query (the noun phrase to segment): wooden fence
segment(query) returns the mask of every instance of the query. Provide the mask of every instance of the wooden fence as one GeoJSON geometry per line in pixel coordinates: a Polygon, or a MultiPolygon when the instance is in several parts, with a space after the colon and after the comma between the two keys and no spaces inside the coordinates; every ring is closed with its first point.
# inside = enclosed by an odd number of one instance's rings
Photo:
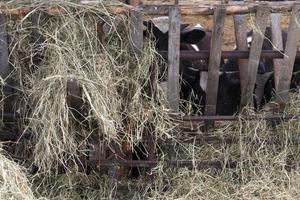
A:
{"type": "MultiPolygon", "coordinates": [[[[260,58],[263,57],[274,58],[274,75],[276,86],[276,101],[279,105],[278,110],[282,113],[288,100],[288,96],[295,58],[300,56],[297,47],[300,35],[300,27],[298,23],[300,19],[300,4],[295,2],[272,2],[268,3],[237,3],[225,5],[218,5],[214,6],[208,5],[173,5],[165,6],[149,5],[139,8],[140,12],[134,12],[134,16],[138,16],[139,21],[134,22],[138,28],[142,23],[143,15],[169,15],[169,52],[160,52],[168,58],[168,101],[173,112],[179,112],[179,62],[180,58],[198,59],[209,58],[209,64],[208,69],[202,69],[208,71],[208,79],[205,110],[205,115],[213,117],[216,113],[219,73],[221,58],[239,58],[239,69],[241,84],[241,110],[248,105],[252,105],[253,97],[253,93],[256,81],[256,76],[260,58]],[[201,51],[197,52],[187,51],[180,51],[179,47],[180,39],[180,26],[181,14],[202,15],[213,15],[213,25],[210,51],[201,51]],[[234,15],[236,43],[238,51],[222,51],[222,36],[226,15],[234,15]],[[245,14],[255,13],[255,27],[260,31],[254,31],[252,43],[250,51],[248,51],[246,35],[247,31],[245,14]],[[283,49],[281,29],[281,12],[290,12],[290,20],[285,50],[283,49]],[[268,25],[271,26],[272,34],[272,42],[274,45],[274,51],[262,51],[262,47],[264,39],[264,33],[268,25]]],[[[142,43],[142,36],[137,40],[133,40],[137,44],[142,43]]],[[[133,27],[133,31],[139,29],[133,27]]]]}

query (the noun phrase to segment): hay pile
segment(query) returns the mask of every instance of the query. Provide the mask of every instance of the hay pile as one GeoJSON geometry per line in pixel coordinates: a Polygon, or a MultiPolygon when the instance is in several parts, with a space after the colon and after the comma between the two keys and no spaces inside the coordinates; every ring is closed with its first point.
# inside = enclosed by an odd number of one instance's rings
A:
{"type": "Polygon", "coordinates": [[[148,96],[146,92],[148,87],[149,77],[149,68],[157,63],[154,48],[152,42],[145,41],[143,52],[140,57],[132,53],[132,46],[130,32],[130,22],[126,15],[121,18],[110,13],[105,1],[100,1],[98,6],[82,5],[63,1],[54,3],[37,3],[32,6],[36,9],[18,21],[9,21],[8,25],[11,38],[10,46],[11,52],[10,60],[14,68],[12,75],[14,80],[19,81],[18,88],[20,95],[16,110],[27,117],[22,129],[34,133],[33,148],[33,163],[39,167],[40,171],[51,173],[51,169],[56,169],[60,166],[71,166],[76,168],[80,156],[87,152],[90,144],[114,141],[119,144],[125,141],[132,146],[141,141],[143,134],[146,134],[149,123],[156,128],[155,134],[159,137],[163,137],[171,126],[168,120],[165,100],[155,101],[148,96]],[[37,27],[32,24],[30,20],[35,13],[50,6],[59,8],[65,12],[59,16],[51,16],[46,20],[42,14],[38,20],[44,22],[37,27]],[[69,82],[79,84],[81,92],[79,97],[82,101],[78,108],[72,108],[68,102],[68,96],[70,92],[67,87],[69,82]],[[100,22],[109,24],[117,30],[104,38],[105,42],[100,41],[98,26],[100,22]],[[32,31],[38,31],[39,41],[34,41],[32,37],[32,31]]]}
{"type": "MultiPolygon", "coordinates": [[[[97,5],[83,5],[68,1],[40,1],[30,5],[35,9],[23,17],[8,16],[6,25],[9,37],[10,64],[13,68],[9,78],[14,80],[14,87],[17,93],[14,109],[25,118],[18,128],[22,131],[32,134],[28,145],[22,145],[26,148],[21,150],[21,154],[26,158],[24,165],[37,172],[35,176],[31,177],[34,192],[39,196],[61,199],[69,198],[74,199],[97,199],[109,196],[110,189],[101,183],[110,182],[104,178],[93,175],[84,175],[79,173],[83,165],[81,157],[87,157],[97,144],[108,144],[112,141],[120,145],[125,142],[132,148],[141,141],[144,135],[149,134],[148,126],[156,128],[150,133],[157,138],[164,138],[173,125],[168,118],[168,110],[164,98],[153,100],[148,94],[150,74],[150,67],[157,65],[157,56],[152,42],[146,40],[141,56],[133,53],[132,40],[130,33],[130,21],[127,14],[115,16],[108,7],[113,4],[121,4],[116,1],[99,1],[97,5]],[[79,85],[80,94],[75,94],[80,101],[79,107],[72,107],[69,97],[71,92],[68,88],[69,83],[79,85]],[[104,22],[116,30],[105,36],[100,35],[99,28],[104,22]],[[48,16],[43,11],[50,7],[58,8],[63,14],[56,16],[48,16]],[[32,23],[32,19],[38,15],[38,24],[32,23]],[[62,169],[66,174],[60,175],[62,169]]],[[[9,6],[15,3],[11,1],[1,6],[9,6]]],[[[24,141],[20,140],[17,146],[21,146],[24,141]]]]}
{"type": "MultiPolygon", "coordinates": [[[[151,192],[151,199],[300,199],[300,186],[299,182],[300,178],[299,167],[300,163],[299,138],[300,125],[299,120],[295,119],[281,124],[275,127],[265,121],[251,122],[247,122],[241,119],[241,121],[222,126],[217,130],[209,134],[224,137],[231,136],[235,136],[239,139],[232,145],[226,144],[217,145],[213,144],[201,145],[197,145],[197,141],[193,144],[186,144],[178,143],[175,156],[179,159],[192,159],[199,160],[215,159],[225,163],[236,160],[237,168],[225,168],[218,170],[213,169],[207,170],[189,170],[185,169],[173,170],[166,170],[157,169],[156,174],[162,178],[157,179],[151,192]]],[[[287,106],[286,113],[300,113],[300,91],[290,95],[290,101],[287,106]]],[[[259,114],[271,114],[266,108],[259,114]]],[[[204,134],[199,129],[198,135],[204,134]]]]}
{"type": "Polygon", "coordinates": [[[29,182],[25,169],[13,161],[12,161],[5,156],[3,155],[3,151],[1,148],[0,153],[0,199],[6,199],[23,200],[21,199],[27,200],[31,200],[35,199],[33,192],[31,188],[31,184],[29,182]]]}
{"type": "MultiPolygon", "coordinates": [[[[35,174],[27,177],[23,168],[6,157],[0,154],[0,199],[33,199],[37,198],[54,199],[108,199],[111,194],[111,177],[100,175],[92,171],[88,175],[81,172],[81,157],[89,154],[95,144],[114,141],[120,145],[125,141],[132,147],[140,142],[143,136],[149,132],[149,125],[156,129],[150,132],[157,138],[163,139],[169,136],[174,127],[168,117],[167,104],[160,90],[156,102],[147,95],[150,66],[158,64],[156,53],[152,42],[146,40],[141,57],[133,54],[129,27],[130,23],[127,14],[118,19],[109,9],[107,5],[115,2],[101,0],[97,6],[82,5],[67,1],[33,3],[35,10],[20,19],[9,18],[7,25],[10,43],[10,61],[13,71],[10,76],[15,82],[15,88],[18,93],[14,110],[26,117],[18,129],[33,134],[29,142],[17,141],[25,146],[26,158],[24,165],[30,171],[34,165],[38,167],[35,174]],[[40,15],[40,20],[44,22],[39,26],[32,25],[30,17],[50,6],[55,6],[65,11],[64,15],[52,16],[45,20],[40,15]],[[80,84],[80,108],[76,109],[70,106],[68,85],[71,83],[80,84]],[[99,37],[99,22],[107,23],[118,30],[103,38],[99,37]],[[37,42],[32,37],[32,31],[43,37],[37,42]],[[59,172],[60,167],[64,169],[64,174],[59,172]]],[[[168,169],[162,163],[152,171],[155,177],[154,181],[145,180],[145,176],[135,180],[119,180],[128,187],[128,191],[122,199],[272,199],[300,199],[298,163],[299,149],[297,145],[292,146],[292,139],[296,139],[300,129],[298,120],[293,120],[272,128],[265,122],[246,122],[242,120],[238,123],[223,126],[211,134],[222,136],[236,136],[239,140],[233,145],[203,145],[177,143],[174,148],[174,159],[215,159],[224,162],[235,160],[238,167],[234,169],[206,170],[168,169]],[[276,145],[269,144],[270,140],[275,141],[276,145]]],[[[288,108],[289,113],[300,113],[300,93],[294,93],[288,108]]],[[[165,159],[164,148],[160,148],[160,159],[165,159]]]]}

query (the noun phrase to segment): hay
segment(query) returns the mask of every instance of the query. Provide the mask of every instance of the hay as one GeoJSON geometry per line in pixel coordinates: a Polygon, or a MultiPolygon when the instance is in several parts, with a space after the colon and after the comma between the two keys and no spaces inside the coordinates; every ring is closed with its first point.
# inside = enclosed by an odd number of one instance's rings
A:
{"type": "MultiPolygon", "coordinates": [[[[10,61],[14,69],[10,77],[19,83],[15,86],[19,94],[16,110],[26,117],[20,129],[33,133],[32,146],[26,146],[33,152],[26,164],[38,166],[38,173],[30,178],[31,186],[21,168],[11,161],[0,155],[0,165],[6,180],[13,181],[0,185],[0,199],[27,199],[34,199],[34,195],[51,199],[108,199],[111,191],[111,177],[99,175],[92,172],[88,175],[79,172],[81,157],[86,156],[94,144],[114,141],[119,144],[125,141],[132,147],[139,143],[144,135],[149,133],[148,126],[155,127],[151,132],[157,138],[164,140],[174,129],[174,125],[169,121],[167,105],[161,88],[159,88],[158,98],[155,102],[146,93],[149,77],[149,67],[158,63],[153,43],[146,40],[141,58],[131,53],[132,48],[129,27],[128,16],[124,15],[118,20],[118,30],[105,38],[106,45],[102,44],[98,36],[97,27],[99,21],[105,21],[116,27],[115,15],[111,14],[107,6],[110,1],[99,1],[99,6],[81,5],[72,2],[56,1],[51,3],[39,2],[34,4],[36,10],[42,10],[50,4],[61,8],[66,11],[65,15],[52,17],[39,27],[33,27],[30,21],[33,11],[21,19],[8,20],[8,28],[10,37],[10,61]],[[76,81],[81,85],[82,112],[79,116],[68,103],[68,84],[70,80],[76,81]],[[46,40],[37,45],[31,38],[32,32],[36,28],[46,40]],[[39,64],[35,66],[37,52],[44,52],[39,64]],[[58,168],[64,168],[65,174],[59,174],[58,168]],[[14,174],[6,169],[13,169],[14,174]]],[[[152,182],[143,178],[136,180],[120,180],[120,182],[129,187],[129,191],[123,199],[269,199],[299,199],[299,146],[292,146],[292,140],[296,138],[300,129],[298,120],[292,120],[281,124],[274,128],[264,121],[258,122],[246,122],[242,119],[237,123],[224,124],[211,134],[218,136],[237,136],[238,142],[232,145],[211,145],[185,144],[175,137],[174,155],[173,159],[190,159],[199,160],[215,159],[225,163],[229,160],[237,161],[238,167],[234,169],[208,170],[167,169],[163,163],[155,167],[152,172],[156,179],[152,182]],[[275,145],[267,144],[271,140],[279,143],[275,145]]],[[[293,93],[286,112],[299,113],[300,93],[293,93]]],[[[160,143],[159,156],[160,161],[166,159],[167,150],[160,143]]],[[[194,105],[183,102],[188,113],[194,105]]],[[[205,134],[199,130],[198,135],[205,134]]],[[[267,113],[268,109],[261,112],[267,113]]]]}
{"type": "Polygon", "coordinates": [[[0,199],[25,200],[31,200],[35,199],[33,192],[31,189],[31,186],[27,177],[26,170],[22,167],[13,161],[7,158],[3,155],[3,151],[1,148],[0,153],[0,199]]]}
{"type": "Polygon", "coordinates": [[[72,2],[56,1],[49,4],[64,9],[66,14],[58,17],[50,17],[41,27],[32,27],[30,20],[35,11],[42,10],[47,7],[49,3],[34,3],[35,10],[20,20],[9,24],[12,37],[10,58],[15,70],[13,74],[14,79],[20,81],[18,90],[21,91],[21,99],[18,106],[18,110],[27,116],[24,129],[34,133],[34,163],[43,171],[50,172],[62,165],[76,167],[82,153],[87,151],[92,138],[109,142],[114,141],[120,144],[126,140],[132,147],[139,142],[147,131],[149,123],[153,125],[157,137],[163,137],[172,126],[168,119],[166,102],[162,100],[153,101],[145,92],[147,90],[149,79],[149,67],[157,64],[153,42],[146,41],[141,58],[132,53],[130,30],[130,24],[125,16],[118,20],[118,24],[114,24],[116,16],[110,13],[105,2],[100,2],[98,6],[80,5],[72,2]],[[84,112],[80,113],[81,120],[76,117],[67,100],[68,93],[67,84],[71,79],[79,82],[82,92],[84,112]],[[106,45],[101,43],[97,29],[98,23],[102,21],[107,22],[114,27],[118,26],[115,31],[105,39],[106,45]],[[32,41],[31,33],[35,28],[46,39],[38,45],[32,41]],[[40,56],[39,52],[43,52],[39,66],[35,65],[36,56],[40,56]]]}

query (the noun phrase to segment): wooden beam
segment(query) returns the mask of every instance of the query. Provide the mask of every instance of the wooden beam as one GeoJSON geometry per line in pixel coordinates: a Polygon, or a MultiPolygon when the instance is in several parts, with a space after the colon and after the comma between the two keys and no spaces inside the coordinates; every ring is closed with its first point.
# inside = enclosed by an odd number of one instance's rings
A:
{"type": "Polygon", "coordinates": [[[4,14],[0,14],[0,75],[2,79],[6,79],[8,76],[11,70],[9,66],[8,53],[8,44],[7,37],[6,22],[7,24],[6,18],[4,14]]]}
{"type": "Polygon", "coordinates": [[[241,96],[241,103],[240,107],[242,110],[245,106],[250,105],[248,106],[253,106],[253,93],[255,86],[257,73],[263,44],[265,31],[267,26],[268,26],[269,16],[270,15],[269,8],[265,6],[263,6],[258,8],[258,10],[256,14],[256,21],[255,30],[253,31],[251,48],[248,63],[248,76],[245,87],[242,91],[241,96]]]}
{"type": "Polygon", "coordinates": [[[169,19],[169,31],[168,52],[168,101],[172,112],[179,112],[179,65],[180,59],[179,61],[180,43],[180,18],[181,20],[180,10],[178,6],[173,6],[175,7],[170,8],[169,19]]]}
{"type": "Polygon", "coordinates": [[[212,32],[211,44],[211,48],[209,62],[208,74],[207,87],[206,98],[205,115],[215,115],[216,113],[217,98],[218,94],[219,75],[219,71],[221,62],[222,42],[224,28],[225,18],[225,9],[222,5],[215,10],[214,19],[214,26],[212,32]]]}
{"type": "Polygon", "coordinates": [[[300,35],[299,20],[300,22],[300,4],[297,4],[293,9],[290,21],[287,38],[285,50],[285,55],[282,62],[282,66],[278,82],[276,101],[279,105],[280,110],[284,110],[286,102],[288,101],[288,94],[290,87],[290,83],[293,71],[294,64],[297,50],[298,43],[300,35]]]}
{"type": "MultiPolygon", "coordinates": [[[[235,15],[234,18],[235,35],[237,48],[239,50],[246,51],[248,50],[247,37],[247,25],[246,27],[247,22],[245,16],[243,15],[235,15]]],[[[248,75],[248,68],[247,70],[248,63],[248,59],[239,59],[238,62],[239,67],[239,71],[241,87],[241,92],[245,87],[246,83],[246,79],[248,75]]]]}
{"type": "MultiPolygon", "coordinates": [[[[12,72],[12,68],[9,64],[9,49],[7,30],[6,28],[7,24],[7,20],[4,14],[0,14],[0,75],[1,77],[4,81],[2,97],[3,99],[3,112],[6,113],[14,113],[14,102],[15,104],[14,98],[15,98],[14,94],[14,90],[12,86],[13,84],[13,80],[9,77],[11,72],[12,72]]],[[[3,121],[6,121],[5,117],[4,119],[3,117],[3,121]]]]}
{"type": "MultiPolygon", "coordinates": [[[[271,16],[271,21],[272,39],[273,49],[276,50],[282,51],[283,49],[282,31],[281,26],[281,14],[279,13],[272,13],[271,16]]],[[[274,59],[273,62],[274,69],[274,73],[275,89],[277,90],[279,79],[281,69],[282,65],[282,59],[274,59]]]]}
{"type": "Polygon", "coordinates": [[[33,49],[34,54],[32,58],[34,67],[35,66],[37,66],[43,61],[45,48],[44,45],[42,45],[45,41],[45,39],[43,35],[41,33],[43,24],[45,24],[48,18],[48,14],[38,10],[36,12],[32,13],[31,17],[32,29],[32,39],[34,44],[33,49]]]}
{"type": "Polygon", "coordinates": [[[133,49],[133,52],[140,55],[143,49],[143,20],[144,16],[142,12],[140,11],[139,11],[134,10],[130,11],[131,29],[131,37],[133,49]]]}
{"type": "MultiPolygon", "coordinates": [[[[231,2],[228,4],[224,4],[222,5],[226,7],[226,14],[229,15],[243,14],[254,13],[262,6],[266,6],[270,7],[270,12],[276,13],[279,12],[285,13],[291,11],[295,3],[295,1],[286,1],[284,2],[231,2]]],[[[192,3],[194,4],[180,4],[181,14],[184,15],[213,15],[214,11],[218,5],[219,4],[198,4],[192,3]]],[[[150,15],[166,15],[168,12],[168,10],[171,5],[159,5],[149,4],[151,5],[147,5],[143,6],[144,12],[145,14],[150,15]]]]}
{"type": "MultiPolygon", "coordinates": [[[[242,2],[231,2],[228,4],[224,5],[226,8],[226,14],[230,15],[241,14],[255,13],[260,6],[265,4],[269,6],[273,13],[280,12],[285,13],[291,11],[294,5],[295,1],[285,1],[283,2],[242,2]]],[[[212,15],[215,9],[218,4],[204,3],[200,5],[198,4],[185,4],[187,5],[179,4],[182,15],[212,15]]],[[[0,4],[0,13],[11,16],[24,16],[32,11],[33,9],[30,4],[26,4],[22,3],[21,5],[6,5],[0,4]]],[[[149,15],[168,15],[169,10],[172,5],[157,5],[152,4],[143,6],[144,14],[149,15]]],[[[128,11],[132,9],[137,9],[133,6],[127,5],[128,6],[120,5],[115,5],[107,5],[107,9],[112,13],[117,14],[123,14],[128,13],[128,11]]],[[[60,7],[49,7],[44,10],[50,15],[58,15],[67,14],[66,10],[60,7]]],[[[81,1],[80,4],[85,5],[95,5],[99,4],[99,1],[81,1]]]]}

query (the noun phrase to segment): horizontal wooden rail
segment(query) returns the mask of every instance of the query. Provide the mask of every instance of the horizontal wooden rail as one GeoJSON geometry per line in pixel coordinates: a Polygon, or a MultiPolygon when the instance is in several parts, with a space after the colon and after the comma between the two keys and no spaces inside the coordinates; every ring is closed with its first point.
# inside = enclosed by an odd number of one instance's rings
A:
{"type": "MultiPolygon", "coordinates": [[[[185,59],[191,60],[208,59],[209,57],[210,51],[208,50],[201,50],[197,52],[196,51],[182,50],[184,51],[180,51],[180,58],[185,59]]],[[[222,51],[221,57],[224,59],[231,59],[229,58],[236,59],[248,59],[250,51],[243,51],[238,50],[234,51],[222,51]]],[[[283,51],[269,50],[263,50],[261,54],[261,58],[272,59],[280,59],[284,58],[284,53],[283,51]]],[[[167,58],[167,51],[161,51],[157,52],[161,55],[163,56],[161,57],[167,58]]],[[[300,51],[298,51],[296,55],[296,58],[300,58],[300,51]]]]}
{"type": "MultiPolygon", "coordinates": [[[[247,3],[233,2],[224,5],[226,8],[226,14],[229,15],[242,14],[255,13],[257,8],[262,5],[270,7],[272,13],[282,12],[280,13],[290,12],[295,4],[299,3],[295,1],[286,1],[284,2],[253,2],[247,3]]],[[[168,15],[169,10],[172,5],[147,5],[136,7],[131,6],[122,4],[113,4],[106,7],[111,12],[115,14],[122,14],[127,13],[131,10],[143,10],[144,14],[149,15],[168,15]]],[[[182,15],[213,15],[216,6],[219,6],[220,4],[204,4],[181,4],[179,5],[182,15]]],[[[31,5],[33,4],[8,4],[10,5],[0,3],[0,13],[5,15],[14,16],[25,15],[31,12],[34,9],[31,5]]],[[[66,14],[66,11],[61,7],[50,6],[49,3],[49,7],[45,8],[45,12],[51,15],[59,15],[66,14]]],[[[102,7],[104,5],[100,5],[98,1],[90,2],[86,1],[82,1],[78,4],[85,5],[90,5],[102,7]]]]}
{"type": "MultiPolygon", "coordinates": [[[[239,2],[233,2],[224,5],[226,8],[226,14],[229,15],[242,14],[255,13],[258,7],[262,6],[263,5],[270,7],[271,11],[275,13],[280,12],[289,12],[291,11],[293,7],[297,2],[293,1],[286,1],[284,2],[253,2],[249,3],[239,2]]],[[[215,8],[221,4],[211,5],[213,4],[202,4],[198,3],[200,4],[179,5],[181,10],[181,14],[184,15],[213,15],[215,8]]],[[[167,14],[169,9],[172,5],[145,5],[143,8],[144,13],[150,15],[165,15],[167,14]]]]}

